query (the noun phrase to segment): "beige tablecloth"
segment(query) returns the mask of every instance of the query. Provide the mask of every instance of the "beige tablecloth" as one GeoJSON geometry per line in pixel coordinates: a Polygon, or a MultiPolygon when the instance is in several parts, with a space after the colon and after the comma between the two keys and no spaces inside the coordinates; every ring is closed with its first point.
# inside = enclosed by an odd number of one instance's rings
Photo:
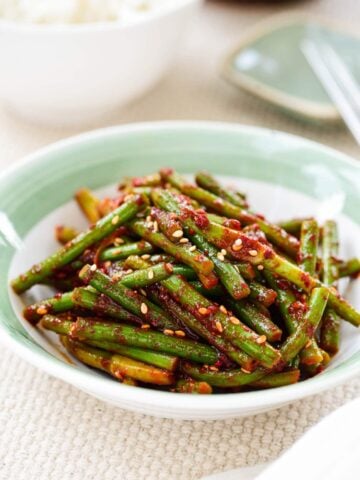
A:
{"type": "MultiPolygon", "coordinates": [[[[126,412],[103,403],[69,386],[42,373],[19,359],[3,347],[0,358],[0,479],[19,480],[116,479],[197,479],[206,474],[274,459],[318,419],[352,398],[360,395],[360,377],[327,393],[304,400],[270,413],[247,418],[212,422],[189,422],[155,419],[126,412]]],[[[220,59],[239,39],[243,30],[270,14],[283,10],[301,9],[310,12],[319,13],[345,21],[360,21],[360,2],[356,0],[316,0],[285,2],[249,2],[214,1],[207,4],[195,23],[180,51],[175,65],[160,84],[146,97],[119,112],[109,124],[166,119],[190,119],[221,120],[265,126],[303,135],[335,147],[354,156],[359,156],[359,149],[345,129],[323,130],[289,119],[258,101],[238,92],[218,78],[217,71],[220,59]]],[[[14,162],[23,155],[51,142],[77,132],[71,131],[46,130],[25,124],[0,110],[0,170],[14,162]]]]}

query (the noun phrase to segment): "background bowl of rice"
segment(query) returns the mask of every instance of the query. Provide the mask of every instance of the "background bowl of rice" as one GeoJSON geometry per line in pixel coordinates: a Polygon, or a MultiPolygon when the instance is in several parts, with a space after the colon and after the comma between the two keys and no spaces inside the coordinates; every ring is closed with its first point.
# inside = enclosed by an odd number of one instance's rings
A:
{"type": "Polygon", "coordinates": [[[68,0],[62,0],[55,9],[52,3],[35,0],[0,0],[0,101],[11,110],[32,121],[47,125],[70,126],[98,122],[125,104],[146,92],[162,77],[181,45],[181,37],[202,0],[119,0],[77,0],[77,10],[70,13],[63,10],[68,0]],[[118,17],[114,16],[114,5],[122,2],[134,4],[118,17]],[[25,10],[15,10],[19,6],[26,6],[25,10]]]}

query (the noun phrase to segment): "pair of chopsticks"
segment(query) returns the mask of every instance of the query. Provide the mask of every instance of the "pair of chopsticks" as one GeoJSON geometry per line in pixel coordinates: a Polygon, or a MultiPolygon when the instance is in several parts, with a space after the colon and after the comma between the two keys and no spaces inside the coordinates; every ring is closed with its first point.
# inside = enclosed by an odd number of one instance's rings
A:
{"type": "Polygon", "coordinates": [[[317,77],[336,106],[344,121],[360,146],[360,88],[347,67],[333,47],[323,38],[316,36],[317,37],[304,39],[301,44],[301,49],[304,55],[317,77]]]}

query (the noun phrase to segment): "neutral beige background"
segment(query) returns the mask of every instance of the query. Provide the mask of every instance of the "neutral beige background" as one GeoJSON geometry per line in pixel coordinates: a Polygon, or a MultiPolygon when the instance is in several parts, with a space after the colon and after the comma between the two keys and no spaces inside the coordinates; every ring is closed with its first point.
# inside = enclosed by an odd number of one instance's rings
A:
{"type": "MultiPolygon", "coordinates": [[[[15,480],[122,479],[197,479],[205,474],[274,459],[318,419],[352,398],[360,395],[360,378],[328,392],[269,413],[243,419],[209,422],[186,422],[158,419],[132,414],[112,407],[94,399],[59,381],[53,379],[21,361],[6,349],[2,347],[0,358],[0,479],[15,480]]],[[[257,1],[243,2],[212,1],[207,3],[180,50],[175,65],[159,85],[146,97],[119,112],[108,124],[165,119],[192,119],[223,120],[270,127],[302,135],[330,145],[357,157],[360,151],[344,128],[322,130],[288,118],[230,87],[218,77],[217,72],[220,60],[237,41],[248,27],[272,13],[285,10],[304,10],[359,24],[360,18],[360,2],[356,0],[315,0],[287,2],[257,1]]],[[[58,130],[47,130],[26,124],[0,110],[0,170],[39,147],[77,132],[58,130]]]]}

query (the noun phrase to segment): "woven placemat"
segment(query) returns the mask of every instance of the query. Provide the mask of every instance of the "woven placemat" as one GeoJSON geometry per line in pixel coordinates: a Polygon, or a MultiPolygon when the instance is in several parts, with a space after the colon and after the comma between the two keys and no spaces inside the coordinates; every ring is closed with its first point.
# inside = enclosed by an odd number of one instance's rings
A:
{"type": "Polygon", "coordinates": [[[198,479],[207,474],[243,466],[266,462],[275,458],[295,441],[307,428],[344,403],[360,395],[360,378],[320,395],[314,396],[274,411],[250,417],[219,421],[185,421],[161,419],[130,413],[103,403],[58,380],[53,379],[22,361],[5,349],[1,353],[0,373],[0,480],[30,480],[37,479],[58,480],[99,479],[103,480],[176,479],[198,479]]]}
{"type": "MultiPolygon", "coordinates": [[[[3,347],[0,358],[0,480],[18,480],[119,479],[123,480],[156,479],[199,479],[202,475],[275,459],[283,450],[287,448],[310,426],[337,407],[360,394],[360,378],[352,380],[345,385],[272,412],[251,417],[223,421],[199,422],[164,420],[129,413],[103,403],[66,384],[52,378],[23,362],[3,347]]],[[[346,20],[350,11],[353,19],[360,17],[360,3],[356,0],[310,0],[302,2],[228,2],[220,1],[207,3],[181,48],[177,62],[161,83],[146,97],[121,110],[109,120],[108,125],[128,122],[172,119],[197,119],[227,121],[264,126],[298,134],[325,143],[358,158],[360,150],[343,127],[326,130],[291,119],[227,85],[218,76],[219,61],[238,41],[244,29],[270,14],[286,9],[302,9],[346,20]]],[[[78,132],[51,129],[47,130],[26,124],[0,110],[0,170],[23,155],[51,142],[78,132]]]]}

